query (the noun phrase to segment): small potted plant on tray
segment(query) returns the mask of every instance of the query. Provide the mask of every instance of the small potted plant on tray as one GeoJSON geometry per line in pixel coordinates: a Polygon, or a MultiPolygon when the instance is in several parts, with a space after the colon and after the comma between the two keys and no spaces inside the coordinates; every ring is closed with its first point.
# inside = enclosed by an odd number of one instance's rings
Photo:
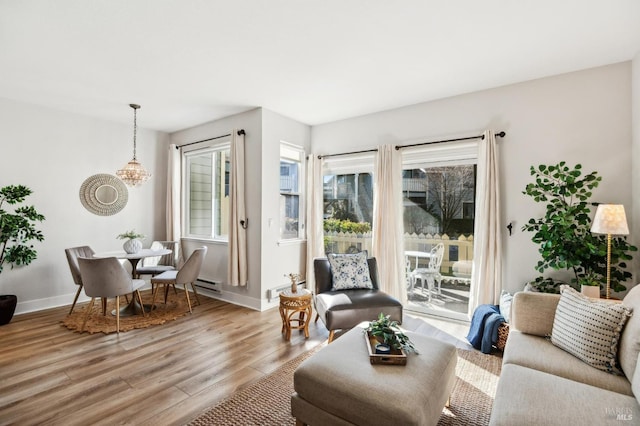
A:
{"type": "Polygon", "coordinates": [[[143,234],[137,233],[133,230],[120,234],[116,237],[119,239],[126,239],[125,243],[123,244],[123,248],[125,252],[129,254],[133,254],[139,252],[142,248],[142,244],[141,239],[144,239],[145,237],[143,234]]]}
{"type": "Polygon", "coordinates": [[[376,347],[376,353],[388,353],[392,350],[398,350],[402,349],[407,352],[411,352],[418,353],[418,352],[409,338],[400,330],[396,321],[391,321],[389,315],[384,315],[384,313],[380,313],[378,319],[370,322],[369,326],[364,332],[374,337],[380,342],[376,347]]]}

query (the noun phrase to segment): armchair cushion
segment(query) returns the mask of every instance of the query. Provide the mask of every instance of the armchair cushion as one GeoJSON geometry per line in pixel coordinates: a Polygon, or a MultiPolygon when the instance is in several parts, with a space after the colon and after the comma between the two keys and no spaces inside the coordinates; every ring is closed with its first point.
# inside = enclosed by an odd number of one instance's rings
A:
{"type": "Polygon", "coordinates": [[[366,252],[352,254],[328,254],[328,259],[331,266],[332,278],[332,291],[354,289],[372,289],[373,287],[369,271],[366,252]]]}
{"type": "Polygon", "coordinates": [[[327,292],[316,295],[315,304],[317,314],[323,319],[327,329],[344,329],[351,328],[363,321],[368,321],[376,319],[382,311],[386,315],[390,315],[392,320],[402,322],[402,307],[401,303],[387,294],[379,290],[351,289],[352,290],[335,291],[327,292]]]}

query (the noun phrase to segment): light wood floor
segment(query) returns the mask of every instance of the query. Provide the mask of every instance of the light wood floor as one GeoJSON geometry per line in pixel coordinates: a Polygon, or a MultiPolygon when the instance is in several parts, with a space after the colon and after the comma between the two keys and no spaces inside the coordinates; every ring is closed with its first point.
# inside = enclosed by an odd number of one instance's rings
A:
{"type": "Polygon", "coordinates": [[[285,342],[280,333],[281,320],[277,309],[260,312],[201,296],[202,305],[194,307],[194,313],[159,326],[110,335],[71,332],[59,323],[67,314],[68,306],[16,316],[10,324],[0,327],[0,424],[39,425],[89,425],[98,424],[175,425],[187,423],[200,413],[237,390],[259,379],[294,357],[326,341],[328,333],[320,321],[310,324],[310,339],[293,330],[291,342],[285,342]]]}

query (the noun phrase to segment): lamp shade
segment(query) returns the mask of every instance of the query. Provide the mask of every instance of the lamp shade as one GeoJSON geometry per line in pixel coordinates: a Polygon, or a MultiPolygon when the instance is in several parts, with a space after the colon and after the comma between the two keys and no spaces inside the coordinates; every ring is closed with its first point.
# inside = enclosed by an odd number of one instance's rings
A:
{"type": "Polygon", "coordinates": [[[598,206],[592,223],[591,232],[597,234],[620,235],[628,235],[629,231],[625,213],[624,206],[620,204],[600,204],[598,206]]]}

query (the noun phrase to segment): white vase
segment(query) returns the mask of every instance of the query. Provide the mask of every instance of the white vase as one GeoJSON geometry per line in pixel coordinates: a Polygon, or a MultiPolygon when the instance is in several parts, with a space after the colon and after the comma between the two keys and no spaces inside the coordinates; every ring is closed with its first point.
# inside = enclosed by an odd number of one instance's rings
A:
{"type": "Polygon", "coordinates": [[[134,254],[138,252],[143,249],[142,248],[143,246],[141,241],[137,239],[129,239],[123,244],[123,248],[126,253],[130,254],[134,254]]]}
{"type": "Polygon", "coordinates": [[[582,285],[581,288],[581,293],[586,296],[592,298],[600,298],[600,287],[598,286],[590,286],[582,285]]]}

